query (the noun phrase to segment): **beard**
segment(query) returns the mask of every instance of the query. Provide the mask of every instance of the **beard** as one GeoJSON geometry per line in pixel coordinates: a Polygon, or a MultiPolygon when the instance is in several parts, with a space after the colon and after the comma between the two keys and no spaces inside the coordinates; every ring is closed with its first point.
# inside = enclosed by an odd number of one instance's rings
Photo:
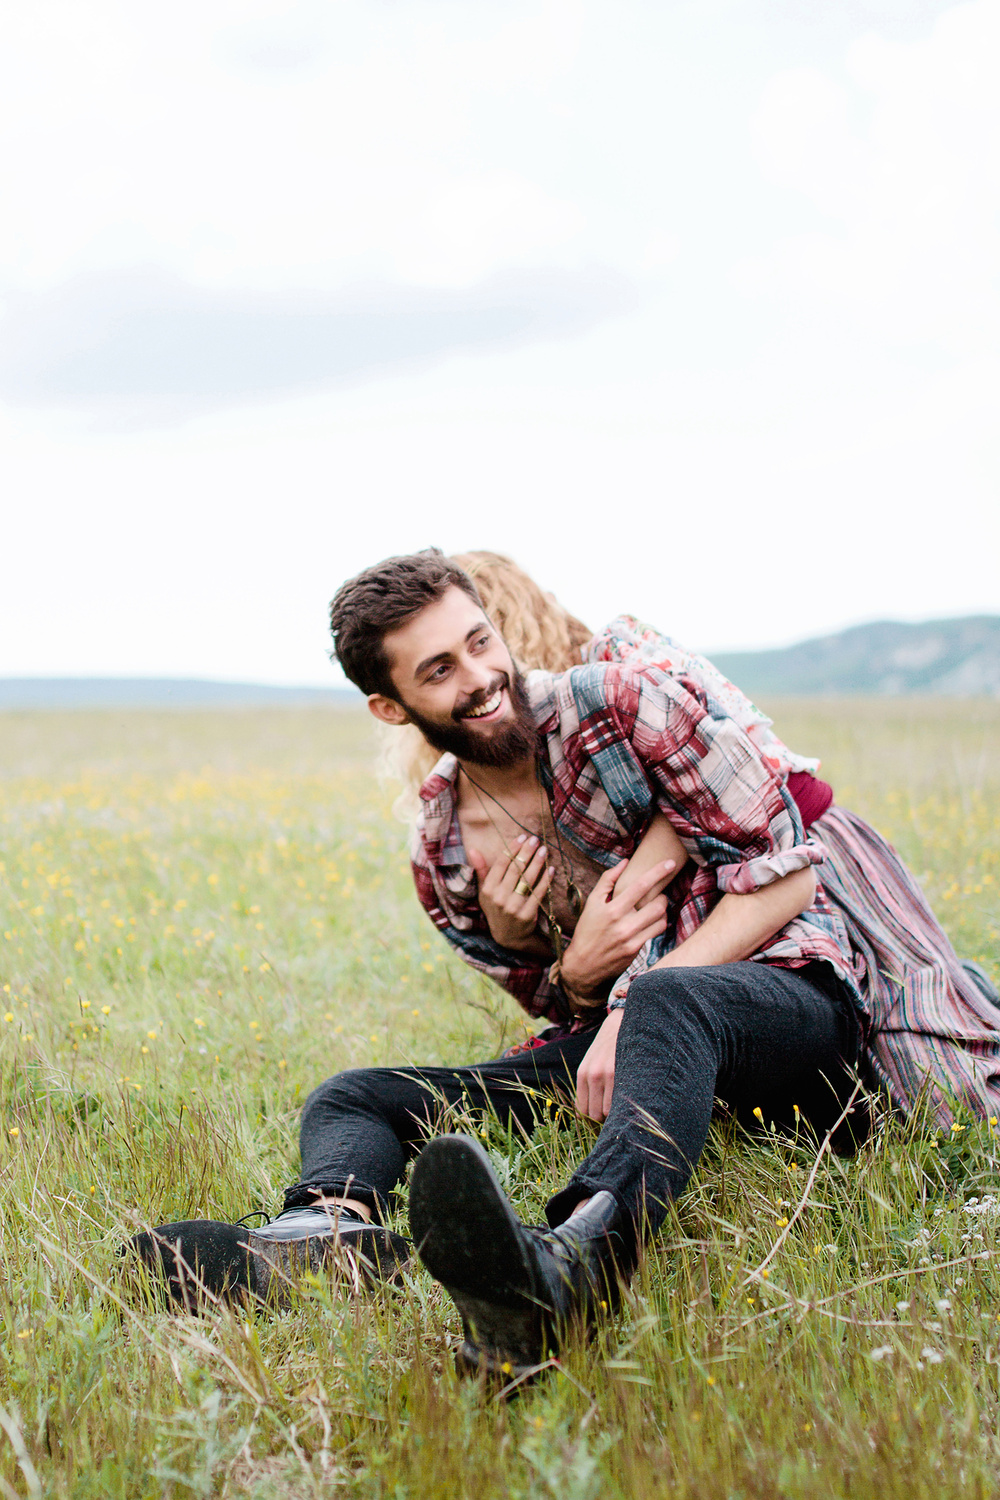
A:
{"type": "Polygon", "coordinates": [[[515,667],[510,674],[502,673],[489,688],[473,695],[455,710],[447,723],[429,719],[403,703],[410,720],[433,748],[441,753],[451,753],[460,761],[486,768],[507,769],[536,754],[539,740],[523,678],[515,667]],[[470,727],[463,717],[471,709],[483,706],[501,685],[507,689],[513,710],[513,717],[486,733],[470,727]]]}

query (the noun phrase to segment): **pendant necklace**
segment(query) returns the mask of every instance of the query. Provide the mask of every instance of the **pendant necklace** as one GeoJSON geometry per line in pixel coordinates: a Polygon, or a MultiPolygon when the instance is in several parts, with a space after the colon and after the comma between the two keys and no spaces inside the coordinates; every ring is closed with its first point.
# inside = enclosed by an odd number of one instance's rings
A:
{"type": "MultiPolygon", "coordinates": [[[[546,916],[557,966],[561,966],[564,950],[562,929],[554,915],[551,888],[541,904],[546,916]]],[[[523,869],[515,853],[511,851],[504,836],[483,799],[484,794],[496,803],[494,798],[469,777],[478,800],[486,816],[501,842],[504,852],[513,863],[517,864],[519,869],[523,869]]],[[[531,831],[497,802],[501,809],[518,827],[531,835],[531,831]]],[[[526,895],[530,893],[530,889],[522,880],[515,888],[526,895]]]]}
{"type": "MultiPolygon", "coordinates": [[[[539,810],[542,835],[547,839],[545,814],[547,810],[554,834],[565,885],[567,902],[574,921],[578,920],[582,911],[583,899],[566,856],[554,812],[544,787],[537,759],[535,765],[539,799],[539,810]]],[[[513,858],[491,814],[482,800],[483,796],[489,798],[517,827],[530,836],[536,836],[533,830],[527,827],[517,818],[491,793],[485,788],[480,786],[463,765],[462,770],[473,787],[483,809],[498,835],[506,853],[513,858]]],[[[561,950],[562,933],[550,910],[551,897],[545,909],[550,925],[558,935],[554,941],[561,950]]]]}
{"type": "MultiPolygon", "coordinates": [[[[565,948],[562,928],[555,915],[551,886],[542,904],[546,916],[555,959],[549,971],[549,983],[561,987],[574,1014],[585,1014],[593,1010],[595,1002],[577,995],[566,983],[562,974],[562,965],[565,948]]],[[[545,810],[547,806],[566,887],[567,902],[575,922],[579,919],[583,906],[582,896],[565,855],[554,811],[542,779],[537,757],[535,767],[539,793],[539,808],[542,834],[545,835],[545,810]]],[[[500,840],[504,851],[512,861],[516,859],[483,799],[488,797],[517,827],[530,836],[536,836],[534,832],[513,815],[492,793],[479,785],[463,765],[461,768],[475,791],[482,808],[500,840]]]]}
{"type": "Polygon", "coordinates": [[[572,875],[572,869],[565,855],[553,808],[543,783],[539,766],[536,759],[536,773],[539,795],[539,809],[543,832],[545,827],[545,814],[548,813],[555,836],[566,889],[567,902],[575,922],[581,915],[583,904],[582,895],[572,875]]]}

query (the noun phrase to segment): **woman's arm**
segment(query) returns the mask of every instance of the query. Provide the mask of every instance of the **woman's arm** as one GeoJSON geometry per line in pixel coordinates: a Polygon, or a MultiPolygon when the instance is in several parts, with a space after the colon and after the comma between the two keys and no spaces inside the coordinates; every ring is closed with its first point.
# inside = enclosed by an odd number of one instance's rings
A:
{"type": "Polygon", "coordinates": [[[673,868],[664,873],[660,881],[638,898],[635,904],[637,910],[663,892],[687,862],[688,854],[671,824],[664,814],[657,811],[618,882],[617,894],[625,892],[656,865],[673,861],[673,868]]]}
{"type": "Polygon", "coordinates": [[[746,894],[725,893],[701,925],[673,950],[663,955],[651,968],[724,964],[748,958],[791,921],[809,908],[815,899],[817,878],[813,867],[807,866],[746,894]]]}

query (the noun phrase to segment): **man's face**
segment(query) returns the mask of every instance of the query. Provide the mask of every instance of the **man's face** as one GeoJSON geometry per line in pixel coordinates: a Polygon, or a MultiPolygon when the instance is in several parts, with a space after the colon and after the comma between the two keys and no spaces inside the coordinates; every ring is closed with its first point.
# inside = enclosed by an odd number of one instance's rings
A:
{"type": "Polygon", "coordinates": [[[373,712],[388,722],[414,722],[434,748],[455,754],[460,760],[487,766],[509,767],[535,751],[537,737],[521,678],[502,639],[478,604],[461,590],[453,586],[438,601],[425,607],[400,629],[385,636],[385,646],[391,665],[391,676],[401,703],[374,694],[369,701],[373,712]]]}

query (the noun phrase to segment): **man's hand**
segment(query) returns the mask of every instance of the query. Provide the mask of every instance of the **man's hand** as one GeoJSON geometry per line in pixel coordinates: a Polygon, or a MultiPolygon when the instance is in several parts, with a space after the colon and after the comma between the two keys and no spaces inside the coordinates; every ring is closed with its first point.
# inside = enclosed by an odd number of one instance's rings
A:
{"type": "Polygon", "coordinates": [[[497,943],[506,948],[545,954],[547,950],[536,929],[539,908],[554,878],[554,870],[546,865],[546,849],[535,836],[522,837],[516,843],[513,852],[502,851],[492,865],[488,865],[485,856],[477,850],[468,849],[468,858],[477,875],[479,902],[492,936],[497,943]]]}
{"type": "Polygon", "coordinates": [[[610,1108],[614,1083],[617,1039],[624,1012],[620,1008],[610,1012],[597,1033],[578,1070],[575,1102],[578,1112],[601,1123],[606,1117],[610,1108]]]}
{"type": "Polygon", "coordinates": [[[624,861],[602,874],[589,896],[563,958],[562,976],[567,987],[574,993],[586,999],[599,995],[607,981],[616,979],[628,966],[647,940],[666,931],[667,897],[658,894],[637,911],[637,906],[674,866],[673,860],[656,864],[650,871],[619,894],[614,887],[628,864],[624,861]]]}

